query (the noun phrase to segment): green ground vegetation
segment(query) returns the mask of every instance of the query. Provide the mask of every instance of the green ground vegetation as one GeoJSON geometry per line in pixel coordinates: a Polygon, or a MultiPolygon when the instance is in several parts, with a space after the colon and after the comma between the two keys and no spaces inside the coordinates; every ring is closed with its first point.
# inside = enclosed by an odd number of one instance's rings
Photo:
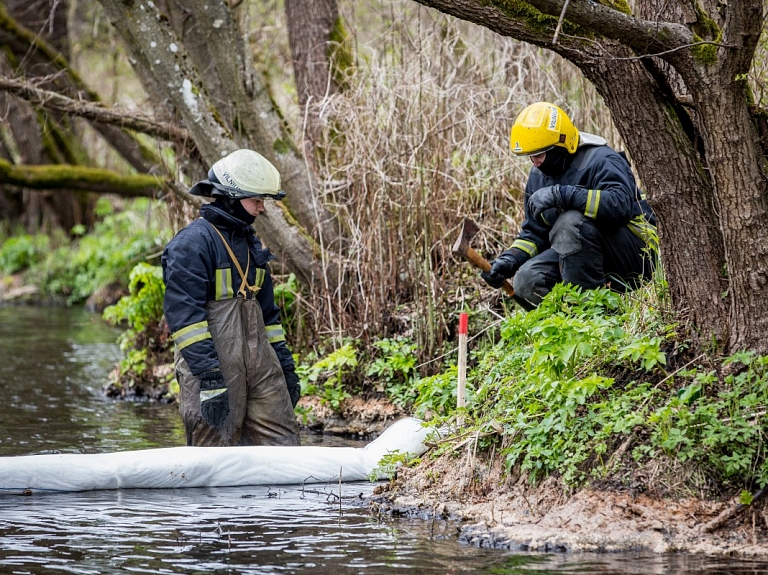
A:
{"type": "MultiPolygon", "coordinates": [[[[454,428],[456,440],[444,441],[434,454],[449,451],[474,432],[480,449],[493,450],[504,458],[508,472],[525,473],[533,483],[554,474],[573,487],[597,480],[635,482],[643,468],[653,464],[675,474],[678,488],[704,496],[735,489],[749,491],[768,484],[768,462],[765,451],[765,416],[768,403],[768,358],[745,352],[728,357],[688,356],[683,333],[665,304],[666,285],[660,276],[641,290],[622,295],[607,289],[585,290],[559,284],[534,312],[516,309],[471,345],[466,408],[456,409],[456,350],[448,350],[437,373],[422,375],[416,363],[415,344],[405,335],[364,344],[353,340],[329,341],[325,353],[316,350],[296,355],[304,394],[315,395],[322,404],[338,411],[349,396],[380,394],[437,427],[454,428]],[[461,430],[454,427],[459,417],[463,423],[461,430]]],[[[135,374],[146,357],[135,343],[149,343],[143,335],[161,319],[162,281],[158,267],[139,265],[131,273],[131,293],[104,314],[112,321],[124,321],[128,328],[122,340],[127,356],[122,368],[135,374]]],[[[493,320],[486,312],[472,313],[472,323],[478,334],[493,320]]],[[[299,317],[289,306],[285,318],[299,317]]]]}
{"type": "Polygon", "coordinates": [[[606,289],[584,291],[559,284],[534,312],[515,312],[501,322],[498,343],[474,351],[475,362],[468,376],[467,408],[454,412],[455,368],[420,382],[415,406],[418,413],[433,413],[432,424],[456,429],[455,440],[444,441],[436,454],[454,449],[473,433],[480,450],[493,451],[503,456],[508,473],[526,474],[532,483],[556,474],[572,487],[599,480],[638,486],[652,466],[657,480],[664,476],[675,492],[705,496],[742,490],[747,493],[768,484],[768,460],[765,453],[766,409],[768,402],[768,358],[746,352],[723,358],[700,356],[689,359],[683,337],[673,319],[657,304],[666,287],[659,281],[645,289],[622,296],[606,289]],[[460,430],[454,426],[459,415],[465,423],[460,430]]]}
{"type": "Polygon", "coordinates": [[[62,232],[32,235],[12,230],[0,233],[0,274],[7,278],[18,275],[23,283],[38,286],[44,298],[63,301],[69,305],[82,304],[93,294],[111,284],[125,285],[131,269],[138,263],[157,261],[169,232],[163,232],[155,203],[143,198],[128,201],[117,210],[112,201],[104,198],[98,201],[95,211],[98,221],[87,235],[84,226],[77,226],[67,234],[62,232]]]}

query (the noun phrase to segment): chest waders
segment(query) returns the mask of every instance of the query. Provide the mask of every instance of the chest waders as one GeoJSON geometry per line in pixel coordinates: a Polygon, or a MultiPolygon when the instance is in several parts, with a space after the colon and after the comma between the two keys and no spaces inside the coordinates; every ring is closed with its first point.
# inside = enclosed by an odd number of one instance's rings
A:
{"type": "Polygon", "coordinates": [[[267,335],[260,305],[255,298],[260,288],[256,285],[248,285],[247,278],[250,262],[250,252],[245,272],[222,234],[211,224],[223,242],[241,278],[241,283],[236,295],[232,294],[232,285],[226,286],[226,279],[231,277],[230,269],[216,269],[216,289],[217,299],[206,303],[208,327],[220,364],[220,368],[228,389],[230,412],[226,423],[218,428],[209,427],[201,417],[199,393],[200,381],[190,371],[179,351],[175,352],[176,375],[180,386],[180,412],[185,426],[188,445],[208,446],[257,445],[299,445],[298,427],[281,366],[267,335]]]}

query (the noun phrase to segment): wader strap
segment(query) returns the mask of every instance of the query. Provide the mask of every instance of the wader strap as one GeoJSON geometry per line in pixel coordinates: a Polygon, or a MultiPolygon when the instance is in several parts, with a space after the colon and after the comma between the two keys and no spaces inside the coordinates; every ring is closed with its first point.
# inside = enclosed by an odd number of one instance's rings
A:
{"type": "Polygon", "coordinates": [[[244,272],[237,258],[224,237],[217,227],[207,220],[204,220],[214,229],[221,239],[241,278],[241,283],[237,293],[247,300],[246,287],[254,296],[261,288],[253,284],[252,286],[247,284],[247,275],[249,271],[250,261],[250,250],[248,250],[248,256],[246,270],[244,272]]]}

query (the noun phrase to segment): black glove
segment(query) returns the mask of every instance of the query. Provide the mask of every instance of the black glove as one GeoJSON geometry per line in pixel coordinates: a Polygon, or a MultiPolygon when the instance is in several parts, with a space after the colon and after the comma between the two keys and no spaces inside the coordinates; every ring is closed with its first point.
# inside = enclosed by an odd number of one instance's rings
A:
{"type": "Polygon", "coordinates": [[[480,275],[485,282],[490,286],[497,289],[503,285],[505,279],[512,277],[520,266],[519,262],[509,254],[503,253],[491,263],[491,269],[487,272],[482,272],[480,275]]]}
{"type": "Polygon", "coordinates": [[[301,386],[297,375],[293,369],[283,371],[285,378],[292,405],[295,408],[299,400],[301,393],[301,386]]]}
{"type": "Polygon", "coordinates": [[[213,427],[218,427],[224,424],[229,413],[229,402],[227,386],[219,370],[215,370],[202,373],[199,377],[200,381],[200,397],[201,413],[204,420],[207,424],[213,427]]]}
{"type": "Polygon", "coordinates": [[[555,208],[561,212],[563,208],[563,203],[559,184],[538,189],[531,195],[528,201],[528,209],[534,222],[540,219],[547,225],[551,225],[542,216],[543,212],[551,208],[555,208]]]}

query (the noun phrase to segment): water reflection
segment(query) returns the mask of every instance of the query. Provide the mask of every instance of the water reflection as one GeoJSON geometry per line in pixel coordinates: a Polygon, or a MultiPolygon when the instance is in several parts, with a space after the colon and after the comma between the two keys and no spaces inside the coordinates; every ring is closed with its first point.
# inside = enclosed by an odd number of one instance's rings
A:
{"type": "Polygon", "coordinates": [[[251,573],[458,573],[482,571],[500,563],[505,552],[458,546],[448,525],[437,526],[448,533],[430,533],[423,522],[389,524],[371,517],[362,503],[372,490],[371,484],[343,484],[339,500],[339,486],[230,488],[142,491],[95,492],[20,498],[0,497],[0,531],[3,545],[0,554],[0,571],[5,572],[22,566],[26,572],[43,572],[42,566],[77,573],[216,573],[220,572],[251,573]]]}
{"type": "Polygon", "coordinates": [[[184,444],[183,429],[175,409],[153,403],[112,402],[105,399],[100,392],[107,375],[120,358],[120,352],[115,342],[119,331],[105,324],[98,315],[79,309],[45,308],[26,306],[0,306],[0,442],[0,456],[50,452],[98,452],[178,445],[184,444]]]}
{"type": "MultiPolygon", "coordinates": [[[[363,483],[338,485],[167,490],[132,490],[22,496],[0,495],[0,573],[52,574],[151,573],[164,574],[229,573],[245,574],[308,573],[323,575],[412,573],[422,575],[461,573],[523,574],[592,573],[625,575],[644,574],[737,574],[768,573],[768,563],[745,560],[671,555],[574,555],[532,554],[471,547],[459,543],[455,524],[370,516],[364,502],[375,486],[363,483]]],[[[183,428],[176,407],[152,403],[111,402],[104,399],[99,391],[120,355],[115,342],[118,331],[105,325],[98,316],[71,309],[0,306],[0,457],[45,452],[101,452],[183,445],[183,428]]],[[[306,444],[363,445],[343,439],[308,435],[301,440],[306,444]]]]}

